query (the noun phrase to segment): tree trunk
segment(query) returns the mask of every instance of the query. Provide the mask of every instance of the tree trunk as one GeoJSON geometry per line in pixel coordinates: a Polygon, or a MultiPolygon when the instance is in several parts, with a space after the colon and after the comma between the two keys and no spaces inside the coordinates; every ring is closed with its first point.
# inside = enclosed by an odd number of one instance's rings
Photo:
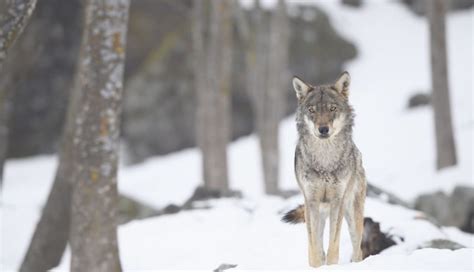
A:
{"type": "Polygon", "coordinates": [[[252,31],[241,15],[239,19],[239,28],[246,46],[246,87],[252,102],[252,107],[256,117],[255,125],[260,144],[265,190],[266,194],[278,195],[282,193],[279,187],[279,142],[278,138],[279,120],[284,113],[285,103],[285,95],[288,82],[289,21],[286,11],[286,6],[284,0],[279,0],[277,8],[272,12],[270,23],[266,20],[264,12],[258,0],[257,1],[250,20],[256,29],[252,31]]]}
{"type": "MultiPolygon", "coordinates": [[[[66,121],[61,141],[61,146],[59,156],[59,163],[53,185],[40,219],[37,225],[28,249],[20,268],[20,272],[39,271],[46,271],[58,266],[60,262],[69,238],[70,222],[72,180],[73,172],[75,163],[73,153],[75,118],[78,114],[81,100],[81,91],[77,88],[73,88],[70,99],[66,121]]],[[[79,76],[76,76],[74,87],[78,85],[79,76]]]]}
{"type": "MultiPolygon", "coordinates": [[[[71,185],[71,180],[74,163],[73,160],[72,150],[74,131],[74,118],[77,114],[80,93],[76,86],[79,79],[76,75],[74,81],[75,84],[68,83],[68,87],[63,87],[62,92],[71,88],[67,112],[61,139],[58,158],[58,165],[55,178],[45,206],[42,211],[41,217],[37,224],[28,249],[21,265],[20,271],[46,271],[58,266],[60,262],[68,241],[70,221],[71,185]]],[[[80,28],[77,21],[79,16],[73,16],[66,21],[59,19],[51,21],[47,17],[63,8],[59,3],[50,2],[41,2],[37,9],[39,17],[36,18],[36,28],[61,25],[70,31],[75,29],[75,36],[80,28]],[[50,7],[49,4],[58,4],[54,7],[50,7]]],[[[47,37],[54,42],[42,41],[47,44],[52,48],[60,51],[65,49],[57,45],[62,43],[64,47],[74,45],[74,39],[72,35],[67,38],[63,38],[55,40],[47,37]]],[[[68,2],[69,8],[72,4],[76,8],[80,8],[74,15],[82,14],[82,9],[77,3],[68,2]]],[[[56,63],[60,62],[65,63],[64,57],[56,56],[56,63]]],[[[71,62],[78,57],[66,58],[71,62]]],[[[28,42],[26,48],[32,47],[28,42]]],[[[68,69],[62,67],[64,70],[75,70],[70,68],[68,69]]],[[[69,51],[76,52],[71,47],[69,51]]],[[[73,75],[73,71],[69,72],[73,75]]]]}
{"type": "MultiPolygon", "coordinates": [[[[0,72],[1,72],[8,52],[13,44],[23,31],[29,20],[36,6],[36,0],[6,0],[0,4],[0,72]]],[[[0,190],[3,183],[3,170],[6,157],[8,141],[8,121],[9,111],[10,93],[7,88],[0,87],[0,190]]]]}
{"type": "Polygon", "coordinates": [[[202,154],[204,184],[207,189],[225,193],[229,192],[229,187],[227,169],[227,154],[226,150],[230,135],[231,124],[230,109],[230,83],[232,59],[232,22],[231,18],[233,1],[209,1],[202,0],[194,2],[193,19],[193,39],[195,58],[195,81],[197,93],[196,128],[197,142],[202,154]]]}
{"type": "Polygon", "coordinates": [[[454,133],[452,123],[448,81],[445,23],[446,1],[440,0],[427,1],[430,29],[430,34],[432,81],[432,97],[434,113],[436,145],[437,149],[437,168],[438,170],[443,168],[456,165],[457,161],[456,156],[456,151],[454,139],[454,133]]]}
{"type": "Polygon", "coordinates": [[[117,172],[120,119],[122,104],[125,46],[129,4],[129,0],[89,0],[86,5],[84,36],[81,47],[81,58],[79,68],[79,89],[81,93],[78,112],[75,120],[76,128],[74,132],[73,147],[74,165],[70,236],[71,252],[71,271],[121,271],[117,241],[117,172]]]}
{"type": "Polygon", "coordinates": [[[262,105],[263,109],[263,114],[260,132],[260,139],[262,154],[263,169],[265,181],[265,190],[267,194],[280,194],[279,185],[279,122],[284,112],[285,106],[285,96],[289,81],[288,62],[289,36],[289,24],[284,0],[279,0],[277,8],[272,13],[269,36],[267,79],[266,81],[267,85],[265,89],[260,90],[264,92],[264,96],[262,105]]]}
{"type": "Polygon", "coordinates": [[[36,0],[7,0],[4,2],[0,3],[1,12],[0,13],[0,70],[7,55],[8,51],[16,40],[20,35],[27,24],[33,12],[36,5],[36,0]]]}

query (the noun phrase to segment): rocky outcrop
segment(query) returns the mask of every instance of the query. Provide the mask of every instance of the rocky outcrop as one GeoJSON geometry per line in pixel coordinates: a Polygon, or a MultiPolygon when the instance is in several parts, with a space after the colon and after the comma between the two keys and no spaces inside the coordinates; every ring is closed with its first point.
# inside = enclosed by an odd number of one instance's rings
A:
{"type": "Polygon", "coordinates": [[[422,92],[412,95],[409,99],[407,108],[414,108],[419,107],[426,106],[431,104],[431,95],[426,93],[420,93],[422,92]]]}
{"type": "MultiPolygon", "coordinates": [[[[124,121],[122,125],[122,135],[132,162],[138,162],[150,156],[171,152],[195,145],[194,124],[195,107],[191,63],[190,15],[192,0],[139,0],[131,4],[125,75],[126,88],[125,92],[124,121]]],[[[77,59],[81,27],[81,1],[44,0],[39,3],[31,22],[12,52],[12,58],[0,83],[9,79],[8,88],[14,89],[13,110],[11,117],[8,157],[17,157],[56,152],[61,132],[77,59]]],[[[339,35],[332,26],[328,17],[324,12],[313,6],[302,8],[292,6],[290,62],[291,72],[315,83],[328,82],[337,76],[343,68],[344,63],[357,55],[355,47],[339,35]]],[[[243,52],[241,43],[237,36],[234,47],[234,67],[232,87],[232,139],[253,132],[253,114],[245,87],[243,52]]],[[[293,92],[288,84],[286,114],[292,113],[296,105],[293,92]]]]}
{"type": "Polygon", "coordinates": [[[415,202],[415,208],[435,218],[441,225],[450,226],[455,226],[467,232],[474,233],[474,188],[465,186],[459,186],[454,189],[452,194],[448,195],[443,192],[438,192],[431,194],[420,195],[415,202]]]}
{"type": "Polygon", "coordinates": [[[362,6],[363,2],[362,0],[341,0],[341,3],[348,6],[356,8],[362,6]]]}
{"type": "Polygon", "coordinates": [[[465,248],[466,247],[462,245],[453,241],[445,239],[433,239],[423,244],[420,248],[427,248],[446,249],[455,250],[463,248],[465,248]]]}
{"type": "MultiPolygon", "coordinates": [[[[191,41],[188,16],[183,15],[173,28],[155,41],[156,47],[150,50],[149,55],[129,81],[126,89],[125,114],[123,133],[127,146],[130,162],[137,162],[152,155],[163,154],[195,145],[195,91],[193,87],[191,41]]],[[[298,8],[294,7],[291,20],[290,68],[292,72],[311,82],[328,82],[338,75],[346,61],[355,57],[356,51],[354,46],[339,36],[331,25],[328,16],[316,7],[298,8]]],[[[237,35],[234,45],[234,62],[231,93],[232,99],[232,139],[252,132],[254,128],[254,116],[245,86],[245,73],[243,44],[237,35]]],[[[286,114],[292,113],[297,105],[288,78],[286,114]]],[[[149,20],[142,25],[157,25],[161,18],[155,17],[140,18],[140,21],[149,20]]],[[[133,31],[135,23],[132,16],[131,28],[133,31]]],[[[152,29],[143,28],[142,33],[152,29]]]]}

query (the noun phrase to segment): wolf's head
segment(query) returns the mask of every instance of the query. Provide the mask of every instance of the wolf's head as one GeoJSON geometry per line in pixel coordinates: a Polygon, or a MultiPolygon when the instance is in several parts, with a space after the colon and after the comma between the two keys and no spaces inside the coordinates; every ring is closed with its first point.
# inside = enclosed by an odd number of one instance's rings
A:
{"type": "Polygon", "coordinates": [[[298,99],[297,118],[297,123],[299,134],[307,132],[318,139],[327,139],[335,136],[345,129],[350,132],[353,124],[353,112],[351,107],[348,103],[349,88],[350,82],[350,76],[348,72],[344,72],[339,77],[334,84],[315,86],[306,83],[297,77],[293,77],[293,86],[298,99]]]}

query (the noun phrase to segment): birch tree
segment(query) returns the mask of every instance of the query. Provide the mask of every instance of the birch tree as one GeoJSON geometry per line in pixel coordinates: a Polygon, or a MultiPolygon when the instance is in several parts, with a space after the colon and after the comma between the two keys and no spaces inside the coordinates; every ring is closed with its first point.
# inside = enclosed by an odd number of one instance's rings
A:
{"type": "MultiPolygon", "coordinates": [[[[25,28],[36,6],[36,0],[5,0],[0,3],[0,73],[1,71],[9,50],[25,28]]],[[[9,92],[5,89],[0,87],[0,187],[3,183],[3,169],[7,151],[8,131],[7,122],[8,124],[9,92]]]]}
{"type": "Polygon", "coordinates": [[[120,116],[122,105],[125,46],[129,5],[129,0],[87,0],[86,5],[84,34],[81,46],[81,57],[78,74],[78,87],[81,93],[79,100],[79,105],[75,122],[76,126],[73,137],[73,159],[74,163],[70,237],[71,253],[71,271],[120,271],[121,267],[119,258],[117,240],[117,171],[119,140],[120,116]]]}
{"type": "Polygon", "coordinates": [[[427,1],[429,22],[430,35],[432,90],[432,96],[434,115],[435,130],[437,157],[437,170],[451,166],[456,165],[457,161],[453,127],[452,122],[448,78],[447,56],[446,47],[446,29],[445,25],[446,1],[440,0],[427,1]]]}
{"type": "Polygon", "coordinates": [[[203,0],[193,1],[193,29],[194,73],[197,98],[196,113],[196,127],[197,143],[202,155],[204,185],[206,189],[223,193],[229,193],[227,162],[227,153],[226,149],[230,138],[231,121],[230,110],[230,92],[232,57],[232,11],[233,1],[203,0]]]}

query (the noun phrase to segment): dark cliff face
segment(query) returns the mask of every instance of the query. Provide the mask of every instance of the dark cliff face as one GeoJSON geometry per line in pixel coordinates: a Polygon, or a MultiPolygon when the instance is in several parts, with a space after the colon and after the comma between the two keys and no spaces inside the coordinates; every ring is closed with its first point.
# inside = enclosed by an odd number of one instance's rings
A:
{"type": "MultiPolygon", "coordinates": [[[[124,119],[122,134],[131,162],[137,162],[151,156],[171,152],[195,145],[194,132],[195,91],[193,87],[190,22],[190,1],[141,0],[132,2],[127,50],[124,119]]],[[[14,109],[11,121],[9,156],[14,157],[54,152],[57,148],[75,68],[80,34],[80,9],[70,7],[73,1],[79,8],[81,0],[68,1],[68,5],[61,5],[59,0],[45,0],[39,5],[49,12],[35,14],[32,25],[41,20],[43,27],[29,27],[18,47],[32,48],[33,43],[37,48],[34,54],[17,54],[16,68],[11,75],[15,79],[10,86],[17,90],[13,102],[14,109]],[[44,29],[58,29],[53,33],[44,34],[44,29]],[[61,16],[56,17],[49,15],[53,11],[61,16]],[[57,1],[57,5],[50,4],[57,1]]],[[[295,7],[290,7],[291,23],[290,71],[312,82],[329,82],[343,70],[344,63],[356,56],[356,48],[335,31],[327,15],[316,7],[295,7]]],[[[243,47],[237,34],[234,46],[234,63],[231,94],[232,98],[233,139],[251,133],[253,129],[253,112],[245,89],[244,56],[243,47]]],[[[286,115],[292,113],[297,105],[288,78],[286,115]]]]}

